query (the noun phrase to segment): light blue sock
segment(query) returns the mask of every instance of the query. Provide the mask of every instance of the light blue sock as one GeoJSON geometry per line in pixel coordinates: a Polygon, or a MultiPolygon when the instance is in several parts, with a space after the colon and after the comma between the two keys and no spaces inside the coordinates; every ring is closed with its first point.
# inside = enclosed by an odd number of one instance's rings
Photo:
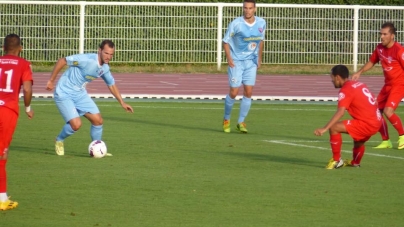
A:
{"type": "Polygon", "coordinates": [[[238,123],[244,122],[246,117],[247,116],[251,106],[251,98],[248,98],[243,96],[243,97],[240,104],[240,112],[239,116],[238,123]]]}
{"type": "Polygon", "coordinates": [[[99,125],[95,126],[96,125],[91,125],[91,127],[90,131],[91,137],[93,141],[96,140],[101,140],[102,136],[103,129],[103,125],[99,125]]]}
{"type": "Polygon", "coordinates": [[[229,95],[227,95],[225,99],[225,108],[224,119],[229,120],[230,118],[231,113],[235,100],[236,99],[231,99],[229,95]]]}
{"type": "Polygon", "coordinates": [[[68,137],[74,134],[75,132],[72,128],[70,124],[68,123],[64,125],[61,131],[57,137],[56,140],[59,141],[63,141],[68,137]]]}

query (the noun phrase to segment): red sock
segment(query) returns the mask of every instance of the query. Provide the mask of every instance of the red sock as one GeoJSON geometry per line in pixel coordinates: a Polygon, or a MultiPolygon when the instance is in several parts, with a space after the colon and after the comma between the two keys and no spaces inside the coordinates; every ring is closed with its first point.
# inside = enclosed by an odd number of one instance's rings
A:
{"type": "Polygon", "coordinates": [[[387,126],[386,122],[382,116],[381,122],[382,120],[382,124],[379,130],[380,135],[381,133],[382,140],[387,140],[389,139],[389,135],[387,126]]]}
{"type": "Polygon", "coordinates": [[[6,171],[6,164],[7,160],[0,160],[0,193],[5,193],[7,188],[7,184],[6,171]]]}
{"type": "Polygon", "coordinates": [[[330,142],[331,148],[333,155],[333,159],[336,161],[340,160],[341,156],[342,138],[341,134],[339,132],[338,134],[334,134],[330,135],[330,142]]]}
{"type": "Polygon", "coordinates": [[[365,146],[363,145],[357,148],[353,148],[353,157],[352,164],[357,164],[359,165],[364,154],[365,150],[365,146]]]}
{"type": "Polygon", "coordinates": [[[403,135],[404,133],[404,131],[402,123],[400,117],[394,113],[388,118],[388,119],[393,126],[397,131],[399,135],[403,135]]]}

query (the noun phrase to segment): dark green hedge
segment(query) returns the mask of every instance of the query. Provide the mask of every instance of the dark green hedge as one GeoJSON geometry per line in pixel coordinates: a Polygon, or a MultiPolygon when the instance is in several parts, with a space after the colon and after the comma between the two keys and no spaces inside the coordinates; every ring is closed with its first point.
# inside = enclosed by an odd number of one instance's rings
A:
{"type": "MultiPolygon", "coordinates": [[[[403,6],[403,0],[257,0],[257,3],[280,4],[322,4],[345,5],[376,5],[397,6],[403,6]]],[[[162,0],[147,0],[138,2],[185,2],[214,3],[218,2],[229,3],[237,3],[242,2],[242,0],[238,1],[232,0],[162,0]]],[[[133,2],[133,0],[90,0],[88,1],[105,2],[133,2]]],[[[78,0],[66,0],[69,1],[80,1],[78,0]]],[[[48,0],[53,1],[55,0],[48,0]]]]}

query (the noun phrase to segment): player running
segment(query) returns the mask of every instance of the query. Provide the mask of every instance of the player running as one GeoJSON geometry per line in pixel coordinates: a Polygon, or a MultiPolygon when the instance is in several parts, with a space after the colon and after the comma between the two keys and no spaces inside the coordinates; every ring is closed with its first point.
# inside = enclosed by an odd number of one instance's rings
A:
{"type": "Polygon", "coordinates": [[[109,40],[103,40],[99,47],[98,53],[80,54],[74,55],[59,59],[53,69],[50,79],[47,83],[47,90],[54,90],[54,82],[59,72],[65,65],[69,66],[58,81],[54,94],[54,98],[58,109],[63,118],[66,123],[59,134],[56,138],[55,149],[57,155],[64,155],[64,140],[75,133],[81,126],[81,121],[80,116],[86,117],[91,123],[90,135],[92,140],[101,140],[103,128],[103,120],[96,104],[87,93],[86,88],[87,83],[101,77],[107,85],[110,91],[127,112],[133,112],[132,107],[124,102],[112,75],[108,64],[115,52],[115,46],[113,42],[109,40]]]}
{"type": "Polygon", "coordinates": [[[346,165],[355,167],[359,167],[365,151],[365,142],[368,141],[371,136],[377,133],[382,123],[382,116],[378,109],[376,100],[365,84],[357,81],[353,81],[349,80],[349,71],[347,67],[343,65],[337,65],[332,68],[330,75],[335,88],[341,88],[339,91],[338,104],[338,108],[336,112],[329,122],[324,127],[316,129],[313,133],[317,136],[321,136],[327,131],[329,131],[331,148],[333,155],[326,167],[326,169],[336,169],[346,165]],[[344,162],[341,158],[341,154],[342,138],[341,133],[347,133],[352,137],[354,142],[353,153],[353,159],[344,162]],[[346,111],[349,113],[353,119],[347,120],[339,121],[346,111]]]}
{"type": "Polygon", "coordinates": [[[6,165],[8,158],[8,149],[12,139],[12,137],[16,127],[19,114],[19,97],[21,86],[23,87],[24,102],[25,108],[25,112],[29,119],[33,119],[34,113],[30,105],[32,97],[32,88],[33,82],[31,66],[30,62],[18,56],[22,50],[21,41],[19,36],[15,34],[10,34],[5,37],[3,48],[6,54],[0,57],[0,210],[7,210],[15,208],[19,205],[17,201],[11,201],[7,195],[7,184],[6,165]]]}

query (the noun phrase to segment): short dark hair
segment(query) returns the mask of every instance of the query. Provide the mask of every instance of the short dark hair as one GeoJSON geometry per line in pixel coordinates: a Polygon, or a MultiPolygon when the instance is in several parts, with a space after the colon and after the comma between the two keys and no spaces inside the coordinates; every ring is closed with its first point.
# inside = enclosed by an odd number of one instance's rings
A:
{"type": "Polygon", "coordinates": [[[342,78],[345,79],[349,78],[349,72],[348,68],[344,65],[338,65],[334,66],[331,70],[331,74],[334,76],[338,75],[342,78]]]}
{"type": "Polygon", "coordinates": [[[254,6],[256,6],[256,0],[245,0],[242,2],[247,3],[254,3],[254,6]]]}
{"type": "Polygon", "coordinates": [[[382,24],[381,28],[383,29],[385,28],[389,28],[389,32],[392,34],[396,35],[396,32],[397,30],[392,22],[384,22],[386,23],[382,24]]]}
{"type": "Polygon", "coordinates": [[[15,34],[8,34],[4,39],[4,45],[3,43],[4,51],[6,52],[19,48],[21,45],[21,40],[19,36],[15,34]]]}
{"type": "Polygon", "coordinates": [[[100,49],[103,50],[105,46],[106,45],[110,47],[111,48],[115,48],[115,44],[110,40],[103,40],[99,46],[100,49]]]}

